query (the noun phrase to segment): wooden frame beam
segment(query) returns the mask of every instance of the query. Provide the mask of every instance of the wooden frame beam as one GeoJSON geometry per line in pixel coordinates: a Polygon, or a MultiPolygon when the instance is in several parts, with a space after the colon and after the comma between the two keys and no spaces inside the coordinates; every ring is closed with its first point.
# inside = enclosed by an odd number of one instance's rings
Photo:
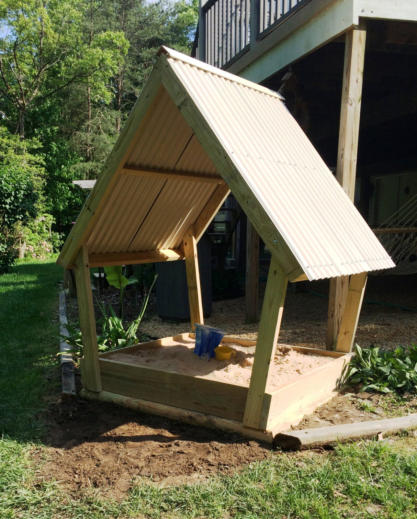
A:
{"type": "Polygon", "coordinates": [[[197,241],[192,228],[188,230],[183,239],[183,247],[185,259],[187,284],[188,289],[189,305],[190,313],[191,329],[195,330],[195,324],[204,324],[203,308],[202,301],[200,277],[198,260],[197,241]]]}
{"type": "Polygon", "coordinates": [[[246,265],[245,290],[246,322],[257,322],[259,315],[259,258],[260,238],[254,227],[252,225],[249,219],[247,219],[246,238],[246,265]]]}
{"type": "Polygon", "coordinates": [[[121,171],[121,174],[133,175],[142,177],[151,176],[157,176],[165,180],[171,179],[188,180],[186,181],[200,182],[216,184],[225,184],[224,180],[219,176],[214,176],[210,173],[195,173],[190,171],[172,170],[157,168],[145,168],[140,166],[130,165],[124,165],[121,171]]]}
{"type": "Polygon", "coordinates": [[[350,352],[352,349],[358,323],[367,281],[367,273],[363,273],[359,274],[353,275],[350,278],[346,303],[337,340],[336,351],[341,352],[350,352]]]}
{"type": "Polygon", "coordinates": [[[75,272],[78,305],[80,326],[84,350],[84,356],[82,364],[82,379],[83,387],[90,391],[96,392],[100,392],[102,388],[98,355],[98,348],[96,330],[96,325],[91,286],[87,247],[83,246],[80,250],[76,261],[75,272]]]}
{"type": "Polygon", "coordinates": [[[250,383],[246,403],[243,424],[248,427],[257,428],[262,428],[267,419],[269,409],[264,409],[264,403],[270,368],[270,365],[274,358],[282,317],[288,281],[288,279],[282,271],[277,260],[272,256],[263,304],[256,348],[250,383]]]}
{"type": "MultiPolygon", "coordinates": [[[[353,202],[354,200],[357,162],[362,91],[366,44],[366,31],[364,27],[350,29],[345,36],[345,49],[342,93],[336,178],[353,202]]],[[[329,349],[334,348],[336,344],[348,289],[348,282],[346,277],[330,279],[328,318],[328,325],[326,343],[329,349]]]]}
{"type": "Polygon", "coordinates": [[[90,267],[139,264],[182,260],[186,259],[181,249],[159,249],[161,250],[148,251],[113,253],[93,253],[89,255],[89,263],[90,267]]]}

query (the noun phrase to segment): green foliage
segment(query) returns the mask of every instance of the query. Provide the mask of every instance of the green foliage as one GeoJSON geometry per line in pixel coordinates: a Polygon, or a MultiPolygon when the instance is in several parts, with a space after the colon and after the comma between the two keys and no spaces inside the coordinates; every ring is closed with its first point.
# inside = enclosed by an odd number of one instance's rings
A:
{"type": "Polygon", "coordinates": [[[138,279],[134,277],[127,278],[127,277],[123,275],[123,266],[111,266],[109,267],[104,267],[107,282],[112,286],[119,290],[120,294],[120,315],[123,320],[124,312],[124,298],[125,288],[130,285],[138,283],[138,279]]]}
{"type": "Polygon", "coordinates": [[[355,347],[355,354],[350,363],[346,368],[343,379],[344,384],[356,385],[360,384],[363,390],[369,390],[384,393],[396,392],[401,394],[407,392],[413,393],[417,392],[417,345],[413,345],[408,348],[399,347],[392,351],[388,351],[382,350],[378,347],[374,347],[363,349],[357,344],[355,347]]]}
{"type": "Polygon", "coordinates": [[[30,221],[26,226],[18,227],[17,232],[21,242],[25,243],[27,255],[34,258],[44,259],[50,254],[57,251],[62,242],[61,238],[57,232],[52,231],[52,226],[54,222],[54,219],[52,215],[45,213],[30,221]]]}
{"type": "Polygon", "coordinates": [[[33,154],[32,150],[37,148],[39,144],[35,141],[22,141],[16,136],[10,134],[5,127],[0,127],[0,254],[0,272],[8,271],[15,258],[16,224],[24,225],[36,216],[40,203],[43,171],[42,166],[42,158],[33,154]]]}
{"type": "MultiPolygon", "coordinates": [[[[104,305],[99,305],[103,318],[101,324],[102,332],[97,338],[99,352],[104,352],[121,348],[136,344],[138,341],[138,331],[146,311],[149,302],[150,296],[158,276],[156,274],[142,303],[141,309],[136,319],[125,325],[123,319],[116,315],[110,304],[108,314],[104,305]]],[[[73,355],[76,362],[78,364],[83,355],[83,346],[81,333],[78,327],[69,324],[67,328],[69,336],[61,335],[61,339],[68,343],[71,347],[70,351],[73,355]]],[[[115,272],[113,278],[114,283],[119,285],[115,287],[128,286],[124,283],[130,281],[119,272],[115,272]]]]}

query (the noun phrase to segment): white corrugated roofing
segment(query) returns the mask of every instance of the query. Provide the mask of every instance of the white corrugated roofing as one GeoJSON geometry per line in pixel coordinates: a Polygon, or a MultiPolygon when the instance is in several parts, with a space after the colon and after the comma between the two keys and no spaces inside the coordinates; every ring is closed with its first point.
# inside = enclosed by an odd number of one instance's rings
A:
{"type": "MultiPolygon", "coordinates": [[[[102,184],[99,191],[94,190],[61,255],[61,263],[70,264],[78,247],[85,243],[91,253],[135,252],[179,247],[184,233],[197,219],[212,197],[218,184],[206,180],[223,177],[273,254],[286,254],[286,273],[302,269],[310,280],[340,276],[392,267],[393,263],[379,242],[285,106],[279,95],[265,88],[168,49],[164,49],[155,73],[157,84],[153,100],[137,124],[137,130],[123,133],[114,149],[119,150],[125,145],[126,153],[97,184],[102,184]],[[205,176],[200,182],[175,177],[162,179],[159,175],[138,176],[126,174],[125,167],[155,169],[171,172],[188,172],[205,176]]],[[[130,121],[147,101],[140,98],[130,121]]]]}

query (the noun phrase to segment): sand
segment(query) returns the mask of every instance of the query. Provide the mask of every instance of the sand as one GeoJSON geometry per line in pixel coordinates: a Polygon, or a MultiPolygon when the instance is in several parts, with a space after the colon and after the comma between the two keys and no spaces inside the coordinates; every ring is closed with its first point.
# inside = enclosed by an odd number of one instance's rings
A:
{"type": "MultiPolygon", "coordinates": [[[[189,339],[174,341],[170,344],[159,347],[138,346],[134,352],[125,353],[121,352],[114,352],[109,356],[114,360],[143,365],[151,368],[164,370],[247,387],[249,386],[254,356],[254,347],[244,347],[231,343],[226,344],[236,350],[236,355],[229,360],[220,361],[215,359],[200,358],[193,352],[194,346],[194,341],[189,339]]],[[[268,390],[273,391],[296,380],[300,376],[322,365],[334,360],[320,355],[301,353],[281,344],[276,353],[270,375],[268,390]]]]}

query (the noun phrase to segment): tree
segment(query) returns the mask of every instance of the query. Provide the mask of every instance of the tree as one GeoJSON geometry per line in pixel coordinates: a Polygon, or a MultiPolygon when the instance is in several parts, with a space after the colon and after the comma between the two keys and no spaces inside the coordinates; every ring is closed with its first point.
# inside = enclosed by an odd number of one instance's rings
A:
{"type": "Polygon", "coordinates": [[[0,39],[0,91],[4,97],[3,111],[9,121],[16,120],[15,128],[21,139],[25,137],[25,125],[27,114],[35,104],[51,97],[74,83],[96,79],[100,80],[104,76],[113,74],[116,60],[114,50],[128,45],[122,32],[107,32],[99,34],[96,39],[89,34],[85,42],[83,26],[87,17],[87,10],[95,8],[97,2],[90,0],[0,0],[0,24],[9,29],[0,39]]]}
{"type": "Polygon", "coordinates": [[[34,140],[30,141],[21,141],[18,136],[11,135],[5,127],[0,126],[0,252],[0,272],[6,272],[13,262],[16,255],[15,245],[16,235],[16,223],[25,224],[32,218],[36,217],[42,198],[41,193],[43,178],[42,158],[34,153],[40,144],[34,140]]]}

